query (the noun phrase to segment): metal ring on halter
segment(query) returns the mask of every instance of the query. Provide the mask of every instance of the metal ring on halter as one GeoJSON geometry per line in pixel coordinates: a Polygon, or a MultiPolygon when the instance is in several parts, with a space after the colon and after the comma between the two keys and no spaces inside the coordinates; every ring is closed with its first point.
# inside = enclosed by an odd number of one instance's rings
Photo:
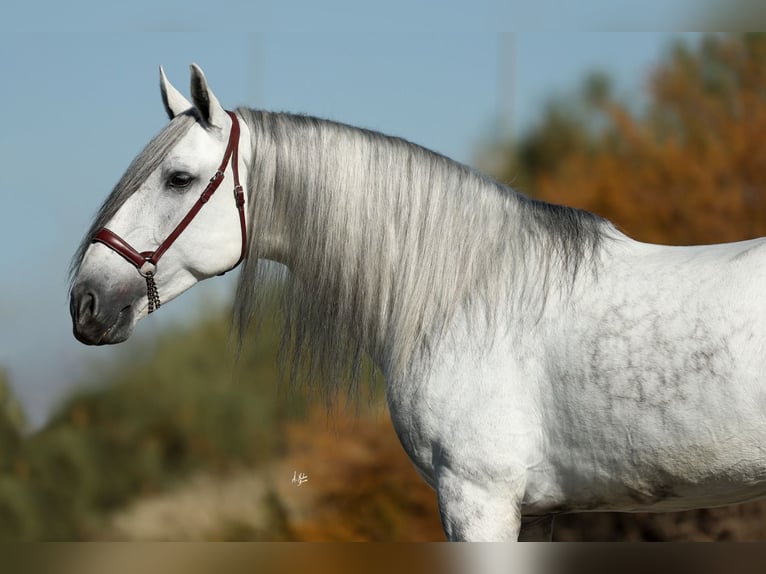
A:
{"type": "Polygon", "coordinates": [[[147,259],[139,269],[138,267],[138,271],[143,277],[153,276],[156,271],[156,265],[147,259]]]}

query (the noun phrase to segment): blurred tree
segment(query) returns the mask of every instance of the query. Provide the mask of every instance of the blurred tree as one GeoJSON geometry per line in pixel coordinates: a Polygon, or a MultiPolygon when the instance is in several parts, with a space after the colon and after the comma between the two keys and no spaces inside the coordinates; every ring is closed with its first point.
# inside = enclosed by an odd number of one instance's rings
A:
{"type": "Polygon", "coordinates": [[[499,179],[514,186],[527,193],[534,193],[534,186],[539,177],[555,175],[568,157],[582,151],[590,151],[597,145],[605,123],[603,108],[605,102],[610,101],[612,91],[611,82],[607,76],[598,72],[593,72],[586,77],[579,92],[572,97],[554,97],[546,104],[540,121],[515,143],[498,142],[494,149],[483,149],[482,153],[494,155],[498,150],[505,153],[504,161],[485,162],[479,157],[479,162],[493,170],[499,179]]]}
{"type": "Polygon", "coordinates": [[[607,79],[595,75],[587,81],[579,99],[569,106],[569,116],[555,106],[550,107],[542,123],[521,139],[515,157],[509,158],[499,177],[512,181],[516,175],[527,191],[542,199],[588,209],[609,218],[634,237],[647,241],[687,244],[732,241],[766,234],[766,141],[766,35],[752,34],[743,36],[711,35],[694,47],[678,44],[650,77],[648,107],[640,114],[613,100],[607,79]]]}

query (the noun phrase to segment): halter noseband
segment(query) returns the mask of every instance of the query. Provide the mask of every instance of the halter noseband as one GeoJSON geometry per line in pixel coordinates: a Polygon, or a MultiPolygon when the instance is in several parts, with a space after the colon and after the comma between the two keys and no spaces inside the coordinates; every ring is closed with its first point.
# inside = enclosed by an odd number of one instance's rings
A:
{"type": "Polygon", "coordinates": [[[224,173],[230,160],[233,174],[235,202],[239,215],[242,243],[240,256],[236,264],[228,270],[235,268],[245,258],[246,248],[246,223],[244,210],[245,198],[243,189],[239,182],[238,165],[238,150],[240,130],[238,119],[234,113],[227,111],[232,123],[228,143],[221,164],[200,196],[184,217],[162,243],[153,251],[139,252],[118,235],[105,227],[98,230],[92,238],[92,243],[99,242],[113,250],[134,266],[145,279],[147,286],[148,314],[160,307],[161,303],[154,279],[158,262],[162,256],[186,228],[219,187],[224,178],[224,173]]]}

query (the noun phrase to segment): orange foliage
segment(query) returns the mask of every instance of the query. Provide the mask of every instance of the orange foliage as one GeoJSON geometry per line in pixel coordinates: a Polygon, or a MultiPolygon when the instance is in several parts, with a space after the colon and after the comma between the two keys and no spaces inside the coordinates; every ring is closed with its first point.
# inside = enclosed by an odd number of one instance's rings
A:
{"type": "Polygon", "coordinates": [[[291,424],[288,428],[287,438],[289,457],[280,463],[284,480],[276,482],[276,494],[286,514],[290,539],[302,541],[436,541],[445,539],[441,526],[435,492],[424,482],[403,450],[393,429],[388,413],[384,411],[373,417],[356,418],[335,412],[332,423],[328,423],[326,414],[318,411],[309,422],[291,424]],[[297,486],[286,479],[295,472],[308,474],[308,483],[297,486]]]}
{"type": "Polygon", "coordinates": [[[766,235],[766,89],[766,36],[753,35],[744,37],[713,36],[708,38],[693,52],[681,47],[654,74],[650,89],[651,103],[646,116],[638,116],[612,101],[601,103],[601,110],[606,113],[607,125],[593,146],[578,148],[562,159],[554,172],[536,173],[530,184],[540,199],[584,208],[606,217],[637,239],[659,243],[688,244],[731,241],[766,235]]]}

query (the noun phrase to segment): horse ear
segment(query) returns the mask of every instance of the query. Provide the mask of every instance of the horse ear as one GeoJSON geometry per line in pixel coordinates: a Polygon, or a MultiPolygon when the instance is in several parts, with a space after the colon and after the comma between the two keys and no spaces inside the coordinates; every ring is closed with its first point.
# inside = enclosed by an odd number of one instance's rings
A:
{"type": "Polygon", "coordinates": [[[162,98],[165,109],[171,121],[176,116],[190,109],[192,105],[168,80],[165,74],[162,66],[160,66],[160,85],[162,98]]]}
{"type": "Polygon", "coordinates": [[[222,127],[226,124],[227,114],[209,87],[203,72],[197,64],[191,64],[191,89],[192,101],[201,114],[206,123],[213,126],[222,127]]]}

